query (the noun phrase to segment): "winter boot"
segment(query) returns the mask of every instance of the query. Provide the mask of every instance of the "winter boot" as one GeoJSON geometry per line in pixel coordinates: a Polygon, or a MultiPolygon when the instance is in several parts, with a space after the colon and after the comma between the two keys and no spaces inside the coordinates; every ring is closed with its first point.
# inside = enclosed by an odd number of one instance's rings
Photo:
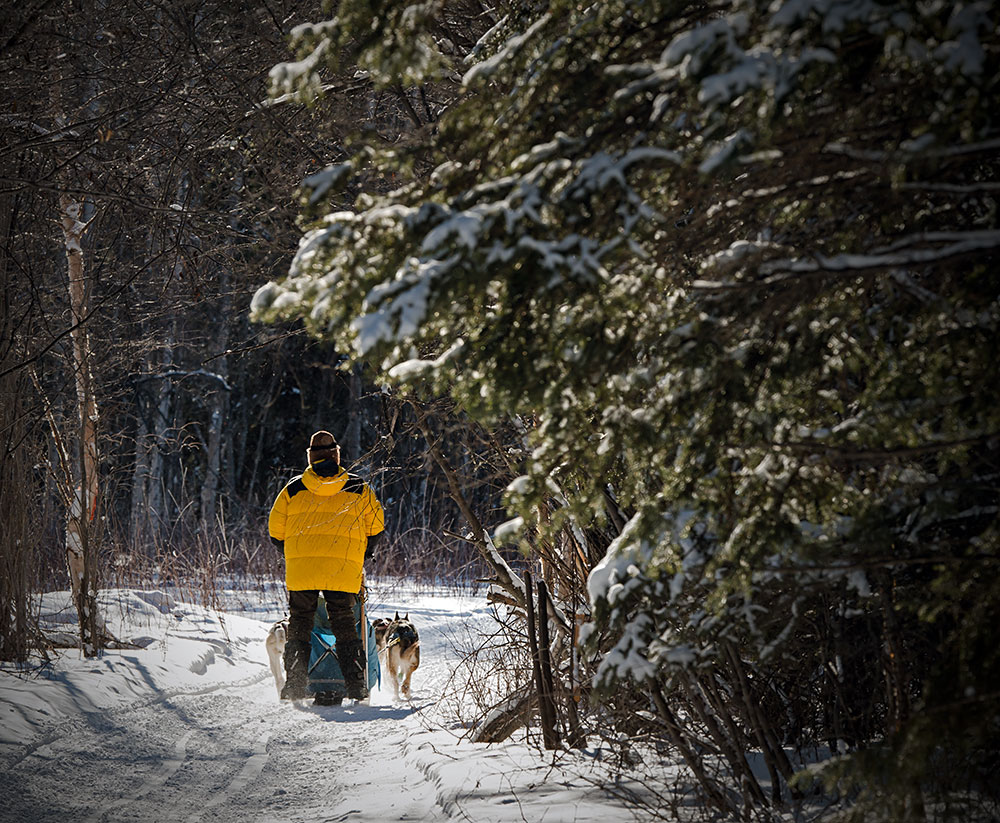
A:
{"type": "Polygon", "coordinates": [[[366,700],[369,696],[369,691],[365,685],[363,680],[360,679],[346,683],[347,697],[360,702],[366,700]]]}
{"type": "Polygon", "coordinates": [[[344,677],[347,697],[359,701],[366,699],[370,695],[367,688],[364,668],[363,651],[360,643],[342,643],[338,642],[337,648],[338,658],[344,677]]]}
{"type": "Polygon", "coordinates": [[[306,690],[308,679],[308,662],[310,649],[308,643],[295,642],[290,636],[286,643],[284,662],[286,674],[286,682],[280,693],[280,700],[297,700],[307,698],[306,690]]]}

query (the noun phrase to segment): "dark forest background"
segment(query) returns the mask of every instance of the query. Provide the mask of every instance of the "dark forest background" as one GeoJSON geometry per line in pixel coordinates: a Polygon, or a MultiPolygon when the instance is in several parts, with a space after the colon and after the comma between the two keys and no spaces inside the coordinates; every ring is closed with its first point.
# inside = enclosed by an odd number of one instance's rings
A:
{"type": "Polygon", "coordinates": [[[320,15],[320,3],[47,3],[4,8],[2,48],[3,110],[0,116],[0,324],[0,400],[5,558],[13,554],[30,590],[67,587],[64,542],[67,512],[53,432],[70,445],[79,427],[72,330],[88,334],[100,469],[91,540],[99,543],[99,579],[212,570],[281,575],[280,557],[266,539],[266,512],[284,482],[303,468],[309,433],[327,427],[341,441],[345,464],[367,477],[387,506],[389,539],[378,561],[381,569],[432,575],[446,570],[475,574],[439,472],[429,460],[415,417],[428,414],[476,501],[489,512],[504,481],[469,424],[381,389],[330,345],[307,336],[299,323],[265,327],[248,322],[249,301],[260,284],[284,275],[299,240],[297,186],[308,173],[344,155],[343,138],[361,125],[371,141],[391,144],[425,123],[430,103],[411,92],[375,90],[372,84],[347,72],[315,106],[270,104],[266,78],[271,65],[288,58],[287,34],[292,27],[320,15]],[[67,286],[66,239],[59,225],[67,196],[81,205],[86,305],[82,316],[75,313],[67,286]]]}

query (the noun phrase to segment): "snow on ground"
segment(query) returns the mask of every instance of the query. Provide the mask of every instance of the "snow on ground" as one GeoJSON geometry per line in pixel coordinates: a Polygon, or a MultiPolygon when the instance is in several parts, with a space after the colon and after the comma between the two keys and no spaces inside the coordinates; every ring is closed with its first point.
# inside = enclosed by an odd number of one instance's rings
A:
{"type": "MultiPolygon", "coordinates": [[[[193,822],[399,821],[632,821],[636,815],[598,785],[605,777],[599,750],[543,754],[522,732],[503,745],[473,745],[441,695],[462,695],[450,682],[465,642],[480,629],[488,632],[494,621],[483,597],[455,591],[405,588],[375,583],[368,604],[372,617],[408,612],[421,633],[422,661],[414,676],[412,702],[394,701],[388,683],[372,694],[371,705],[324,707],[279,702],[263,644],[270,623],[285,614],[281,587],[261,596],[232,592],[219,611],[194,605],[173,591],[110,590],[101,593],[105,619],[116,636],[138,648],[108,651],[99,659],[85,660],[74,650],[59,650],[49,665],[19,669],[4,663],[0,671],[0,821],[193,822]]],[[[67,591],[43,596],[42,609],[50,635],[75,633],[75,617],[67,591]]],[[[615,792],[644,791],[641,785],[618,781],[615,792]]]]}

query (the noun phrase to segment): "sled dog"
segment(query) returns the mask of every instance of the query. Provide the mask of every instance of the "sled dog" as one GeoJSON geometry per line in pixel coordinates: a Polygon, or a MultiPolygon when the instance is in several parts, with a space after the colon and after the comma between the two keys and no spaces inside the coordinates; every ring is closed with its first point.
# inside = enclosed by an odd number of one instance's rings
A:
{"type": "Polygon", "coordinates": [[[285,683],[285,675],[283,661],[283,656],[287,638],[288,620],[282,619],[273,624],[269,630],[265,641],[265,645],[271,669],[279,696],[285,683]]]}
{"type": "Polygon", "coordinates": [[[376,645],[382,664],[388,671],[388,677],[392,684],[395,699],[399,699],[401,693],[404,699],[411,699],[411,674],[418,668],[420,660],[420,645],[417,631],[407,614],[400,618],[397,611],[393,620],[382,618],[376,619],[372,624],[375,635],[376,645]]]}

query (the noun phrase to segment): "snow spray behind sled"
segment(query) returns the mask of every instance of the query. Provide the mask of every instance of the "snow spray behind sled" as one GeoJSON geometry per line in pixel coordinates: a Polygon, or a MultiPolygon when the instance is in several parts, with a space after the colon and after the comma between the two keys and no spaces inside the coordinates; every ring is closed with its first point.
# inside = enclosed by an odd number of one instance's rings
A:
{"type": "MultiPolygon", "coordinates": [[[[336,639],[332,631],[324,598],[320,592],[311,637],[311,645],[307,691],[330,705],[339,705],[346,694],[346,685],[336,652],[336,639]]],[[[369,692],[380,683],[380,668],[373,629],[366,611],[367,590],[363,587],[354,604],[355,626],[365,652],[366,687],[369,692]]]]}

